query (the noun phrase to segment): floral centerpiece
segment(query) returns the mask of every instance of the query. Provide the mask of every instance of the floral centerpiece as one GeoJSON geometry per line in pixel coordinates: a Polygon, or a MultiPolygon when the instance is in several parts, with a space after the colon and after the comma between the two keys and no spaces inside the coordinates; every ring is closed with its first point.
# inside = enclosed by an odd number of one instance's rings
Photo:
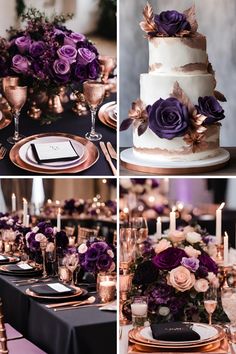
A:
{"type": "MultiPolygon", "coordinates": [[[[134,266],[133,289],[133,293],[140,292],[148,297],[148,307],[150,320],[154,322],[175,321],[181,320],[202,321],[207,321],[207,317],[204,308],[203,301],[204,293],[208,290],[209,286],[219,287],[219,282],[217,277],[218,269],[217,265],[211,255],[215,255],[216,247],[212,237],[203,232],[199,227],[186,226],[161,238],[154,247],[144,247],[143,255],[137,260],[134,266]]],[[[214,316],[216,320],[228,320],[219,303],[214,316]]]]}

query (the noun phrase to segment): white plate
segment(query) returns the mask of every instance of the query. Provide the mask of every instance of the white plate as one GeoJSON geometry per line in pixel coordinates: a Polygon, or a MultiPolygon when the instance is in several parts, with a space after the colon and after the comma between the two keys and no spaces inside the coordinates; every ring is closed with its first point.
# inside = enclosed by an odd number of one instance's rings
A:
{"type": "MultiPolygon", "coordinates": [[[[207,324],[193,323],[192,325],[192,329],[201,336],[199,340],[189,341],[183,341],[179,342],[175,341],[168,341],[156,340],[161,344],[165,344],[165,343],[169,345],[171,344],[180,345],[186,344],[190,345],[191,343],[194,344],[202,342],[208,341],[216,337],[219,333],[217,329],[207,324]]],[[[140,335],[149,340],[155,340],[152,335],[151,326],[146,326],[148,327],[144,327],[140,332],[140,335]]]]}
{"type": "Polygon", "coordinates": [[[57,141],[68,141],[68,139],[69,138],[57,136],[50,136],[48,137],[44,137],[36,139],[25,144],[19,149],[19,155],[21,159],[21,160],[30,165],[38,167],[42,166],[42,168],[46,168],[50,170],[55,170],[55,169],[59,170],[61,169],[70,168],[74,166],[77,166],[82,163],[87,159],[86,148],[84,145],[72,139],[69,139],[72,142],[73,146],[80,157],[78,159],[71,161],[67,161],[55,162],[39,164],[38,163],[35,159],[33,155],[32,150],[30,145],[33,143],[53,142],[57,141]]]}
{"type": "Polygon", "coordinates": [[[115,104],[114,108],[112,105],[112,107],[108,112],[109,117],[112,121],[117,122],[117,107],[115,104]]]}

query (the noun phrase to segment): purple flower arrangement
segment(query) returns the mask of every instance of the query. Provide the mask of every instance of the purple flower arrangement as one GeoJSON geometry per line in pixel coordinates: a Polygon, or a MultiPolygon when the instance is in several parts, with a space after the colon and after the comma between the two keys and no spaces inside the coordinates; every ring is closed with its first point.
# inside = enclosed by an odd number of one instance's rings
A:
{"type": "MultiPolygon", "coordinates": [[[[141,291],[143,295],[148,296],[148,303],[149,313],[151,321],[188,320],[193,320],[192,314],[197,315],[194,309],[198,309],[198,320],[207,320],[204,309],[203,302],[204,294],[210,286],[219,287],[219,282],[217,276],[218,268],[216,263],[207,252],[209,246],[216,247],[209,239],[207,244],[204,240],[204,233],[189,226],[178,231],[179,239],[175,237],[173,242],[173,236],[169,233],[166,237],[160,238],[150,253],[145,253],[136,261],[133,279],[133,292],[141,291]]],[[[216,312],[216,316],[224,316],[222,309],[218,308],[216,312]]]]}
{"type": "Polygon", "coordinates": [[[84,271],[88,272],[92,272],[96,274],[100,272],[113,272],[115,269],[115,251],[113,247],[108,245],[105,241],[95,241],[93,242],[87,242],[87,244],[82,244],[78,247],[79,261],[81,266],[84,271]]]}

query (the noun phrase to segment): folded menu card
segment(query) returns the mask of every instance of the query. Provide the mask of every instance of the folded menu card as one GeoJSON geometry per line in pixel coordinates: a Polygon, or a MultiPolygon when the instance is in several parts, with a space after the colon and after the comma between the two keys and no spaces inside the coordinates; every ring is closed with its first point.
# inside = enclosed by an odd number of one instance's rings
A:
{"type": "Polygon", "coordinates": [[[157,340],[168,341],[187,341],[198,340],[200,339],[200,335],[196,332],[192,330],[190,325],[180,322],[172,322],[168,323],[151,324],[151,327],[153,338],[157,340]]]}
{"type": "Polygon", "coordinates": [[[45,284],[42,284],[30,287],[30,290],[34,292],[35,294],[40,295],[52,296],[59,295],[66,295],[73,294],[75,291],[75,289],[69,286],[65,286],[65,285],[59,282],[55,283],[45,284]]]}
{"type": "Polygon", "coordinates": [[[80,158],[79,157],[79,156],[70,140],[66,141],[59,142],[45,143],[39,143],[31,144],[32,151],[37,162],[40,163],[52,162],[61,161],[68,161],[76,159],[80,158]]]}

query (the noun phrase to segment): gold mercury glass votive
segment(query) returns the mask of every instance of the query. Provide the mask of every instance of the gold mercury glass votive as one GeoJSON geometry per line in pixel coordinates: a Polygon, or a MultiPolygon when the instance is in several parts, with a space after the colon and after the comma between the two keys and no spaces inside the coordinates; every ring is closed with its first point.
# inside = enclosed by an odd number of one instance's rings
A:
{"type": "Polygon", "coordinates": [[[116,275],[114,274],[108,275],[104,275],[98,274],[97,284],[98,292],[99,297],[101,302],[104,303],[112,301],[115,299],[116,289],[116,275]]]}

